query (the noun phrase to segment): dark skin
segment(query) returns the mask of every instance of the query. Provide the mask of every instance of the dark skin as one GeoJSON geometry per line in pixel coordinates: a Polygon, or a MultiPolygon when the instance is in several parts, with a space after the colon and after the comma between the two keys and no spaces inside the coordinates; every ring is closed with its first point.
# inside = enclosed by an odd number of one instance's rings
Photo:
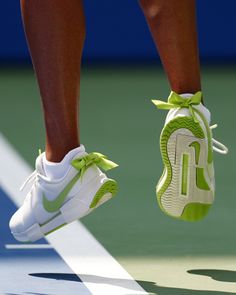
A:
{"type": "MultiPolygon", "coordinates": [[[[53,162],[60,162],[70,150],[80,145],[78,122],[78,102],[80,87],[80,78],[81,58],[85,35],[85,24],[82,0],[76,0],[66,1],[62,0],[21,0],[22,13],[25,30],[32,59],[38,82],[42,101],[46,130],[46,159],[53,162]]],[[[143,11],[155,43],[157,47],[172,90],[178,93],[195,93],[201,89],[200,74],[195,17],[195,0],[140,0],[140,5],[143,11]]]]}
{"type": "Polygon", "coordinates": [[[196,21],[196,13],[195,0],[183,0],[179,1],[173,0],[140,0],[140,4],[142,8],[151,32],[153,38],[161,58],[162,63],[168,78],[172,90],[180,94],[183,93],[194,93],[201,90],[200,69],[197,38],[196,21]]]}
{"type": "Polygon", "coordinates": [[[39,0],[22,0],[21,4],[25,30],[30,51],[39,86],[42,101],[46,130],[46,156],[49,161],[56,162],[61,161],[70,150],[79,146],[78,109],[78,102],[80,86],[80,79],[81,57],[85,35],[85,21],[83,11],[82,1],[78,0],[72,0],[68,1],[60,0],[49,0],[45,1],[39,0]]]}

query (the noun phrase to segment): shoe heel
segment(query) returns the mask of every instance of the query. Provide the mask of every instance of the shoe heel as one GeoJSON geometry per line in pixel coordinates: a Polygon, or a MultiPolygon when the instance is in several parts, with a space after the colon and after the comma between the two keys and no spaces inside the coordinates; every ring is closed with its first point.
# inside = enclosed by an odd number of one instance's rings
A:
{"type": "Polygon", "coordinates": [[[117,184],[114,180],[110,179],[105,179],[103,184],[99,183],[95,184],[92,190],[83,192],[83,201],[80,196],[79,196],[67,202],[60,210],[63,217],[67,224],[81,218],[87,215],[93,210],[114,196],[117,191],[117,184]]]}
{"type": "Polygon", "coordinates": [[[211,206],[211,204],[192,203],[191,203],[186,205],[183,212],[181,216],[181,219],[185,221],[197,221],[202,219],[207,215],[209,210],[211,206]]]}
{"type": "Polygon", "coordinates": [[[118,186],[116,181],[111,179],[110,179],[103,184],[97,192],[92,201],[90,205],[90,209],[93,209],[101,205],[111,198],[114,197],[118,190],[118,186]]]}

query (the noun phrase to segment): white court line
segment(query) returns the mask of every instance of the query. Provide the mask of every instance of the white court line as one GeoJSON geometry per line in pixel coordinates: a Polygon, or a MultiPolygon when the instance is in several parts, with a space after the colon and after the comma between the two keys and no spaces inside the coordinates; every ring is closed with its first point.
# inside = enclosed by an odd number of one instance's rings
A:
{"type": "MultiPolygon", "coordinates": [[[[77,221],[66,226],[46,237],[46,240],[52,245],[62,258],[73,271],[83,282],[93,295],[146,295],[148,294],[127,272],[107,251],[93,236],[85,227],[82,223],[77,221]]],[[[0,165],[1,169],[0,176],[0,184],[3,189],[18,207],[21,205],[24,199],[24,194],[18,190],[18,189],[27,176],[32,172],[32,170],[0,133],[0,165]]]]}
{"type": "Polygon", "coordinates": [[[53,249],[53,246],[49,244],[7,244],[6,243],[5,248],[10,250],[13,249],[13,250],[17,249],[21,250],[21,249],[25,250],[23,249],[53,249]]]}

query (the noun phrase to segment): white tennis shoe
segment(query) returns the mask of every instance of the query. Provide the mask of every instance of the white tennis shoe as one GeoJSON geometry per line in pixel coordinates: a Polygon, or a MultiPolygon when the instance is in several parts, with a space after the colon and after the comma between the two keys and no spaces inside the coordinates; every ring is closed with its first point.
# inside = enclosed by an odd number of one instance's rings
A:
{"type": "Polygon", "coordinates": [[[23,188],[30,183],[32,184],[31,188],[27,195],[23,204],[12,217],[9,224],[12,234],[18,241],[25,242],[33,242],[56,230],[65,225],[83,217],[105,202],[113,197],[117,191],[117,185],[116,181],[107,177],[98,167],[107,170],[114,168],[118,165],[107,159],[107,157],[99,153],[93,153],[87,154],[82,146],[81,151],[73,158],[66,174],[60,179],[50,180],[45,174],[43,164],[43,154],[39,155],[36,161],[36,169],[24,183],[23,188]]]}
{"type": "Polygon", "coordinates": [[[173,217],[189,221],[194,221],[202,219],[207,213],[214,200],[215,184],[213,160],[213,150],[223,154],[227,153],[227,148],[222,144],[212,138],[212,133],[210,125],[210,112],[201,102],[202,93],[198,92],[195,94],[187,94],[183,97],[172,91],[168,99],[168,103],[158,100],[153,100],[153,102],[158,108],[169,110],[160,138],[160,145],[161,153],[164,165],[164,170],[156,188],[157,197],[160,208],[167,214],[173,217]]]}

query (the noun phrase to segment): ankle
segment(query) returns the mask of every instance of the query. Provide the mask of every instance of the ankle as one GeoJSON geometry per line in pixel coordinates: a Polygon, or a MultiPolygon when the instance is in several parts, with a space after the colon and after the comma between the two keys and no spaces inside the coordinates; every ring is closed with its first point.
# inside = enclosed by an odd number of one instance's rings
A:
{"type": "Polygon", "coordinates": [[[48,178],[53,179],[59,179],[63,177],[67,172],[70,167],[70,164],[73,158],[80,153],[84,153],[85,151],[84,146],[82,145],[80,146],[75,148],[69,151],[61,160],[62,161],[57,162],[49,160],[48,159],[46,153],[44,153],[43,158],[43,164],[45,173],[48,178]]]}
{"type": "Polygon", "coordinates": [[[75,144],[65,147],[56,148],[52,148],[51,146],[47,144],[46,147],[45,152],[45,156],[46,160],[52,162],[57,163],[61,162],[68,153],[73,150],[79,147],[80,145],[79,143],[75,143],[75,144]]]}

